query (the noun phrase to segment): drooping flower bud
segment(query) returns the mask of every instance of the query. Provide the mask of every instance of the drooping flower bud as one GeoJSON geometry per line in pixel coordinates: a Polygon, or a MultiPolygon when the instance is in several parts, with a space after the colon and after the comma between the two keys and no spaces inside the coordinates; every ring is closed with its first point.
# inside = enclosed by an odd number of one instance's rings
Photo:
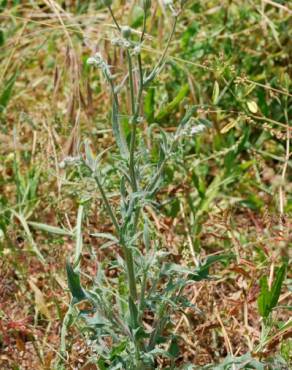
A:
{"type": "Polygon", "coordinates": [[[103,58],[101,54],[102,53],[97,52],[93,57],[89,57],[87,60],[87,64],[101,69],[106,77],[108,79],[112,79],[112,77],[109,66],[103,58]]]}
{"type": "Polygon", "coordinates": [[[89,65],[93,65],[99,67],[101,66],[104,61],[102,55],[99,53],[94,53],[96,54],[92,57],[89,57],[87,60],[87,64],[89,65]]]}
{"type": "Polygon", "coordinates": [[[127,39],[131,36],[132,31],[130,27],[128,26],[124,26],[122,27],[121,28],[121,33],[124,38],[127,39]]]}
{"type": "Polygon", "coordinates": [[[151,5],[151,0],[143,0],[143,5],[144,11],[146,11],[150,9],[151,5]]]}
{"type": "Polygon", "coordinates": [[[112,5],[112,0],[103,0],[104,5],[109,7],[110,6],[112,5]]]}
{"type": "Polygon", "coordinates": [[[139,55],[141,52],[141,45],[139,44],[135,46],[132,51],[132,55],[139,55]]]}

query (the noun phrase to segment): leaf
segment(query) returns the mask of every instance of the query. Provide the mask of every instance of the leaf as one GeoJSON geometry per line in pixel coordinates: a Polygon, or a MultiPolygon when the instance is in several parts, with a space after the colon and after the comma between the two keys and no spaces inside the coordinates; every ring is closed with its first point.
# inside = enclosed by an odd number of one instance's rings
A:
{"type": "Polygon", "coordinates": [[[54,226],[49,225],[41,223],[31,221],[27,222],[27,223],[35,229],[58,235],[67,236],[73,236],[73,234],[71,231],[54,226]]]}
{"type": "Polygon", "coordinates": [[[279,269],[277,272],[275,280],[272,285],[271,292],[270,304],[271,310],[277,305],[280,296],[282,285],[283,283],[285,278],[287,266],[285,262],[279,269]]]}
{"type": "Polygon", "coordinates": [[[0,28],[0,46],[3,46],[5,42],[5,35],[3,29],[0,28]]]}
{"type": "Polygon", "coordinates": [[[0,12],[4,11],[8,4],[8,0],[0,0],[0,12]]]}
{"type": "Polygon", "coordinates": [[[175,337],[173,337],[171,341],[171,343],[169,347],[169,350],[168,351],[170,355],[174,358],[177,358],[180,352],[180,350],[177,342],[177,338],[175,337]]]}
{"type": "Polygon", "coordinates": [[[143,21],[144,11],[140,6],[134,6],[133,10],[132,11],[131,18],[131,22],[130,24],[132,28],[136,28],[142,25],[143,21]]]}
{"type": "Polygon", "coordinates": [[[180,274],[186,274],[190,280],[199,281],[209,278],[209,270],[210,266],[217,262],[222,262],[227,261],[234,258],[235,257],[231,254],[227,254],[229,255],[216,255],[207,257],[204,262],[193,270],[187,267],[176,264],[165,264],[164,268],[162,270],[162,274],[169,275],[170,272],[172,272],[180,274]]]}
{"type": "Polygon", "coordinates": [[[4,110],[7,106],[12,95],[12,91],[18,74],[18,69],[10,78],[6,83],[4,86],[4,88],[0,96],[0,113],[4,111],[4,110]]]}
{"type": "Polygon", "coordinates": [[[215,81],[213,89],[212,100],[213,104],[217,104],[217,101],[219,96],[220,90],[219,85],[217,81],[215,81]]]}
{"type": "Polygon", "coordinates": [[[35,297],[35,302],[37,310],[48,319],[51,320],[52,318],[50,313],[47,307],[44,296],[40,289],[36,286],[32,280],[29,280],[29,284],[34,293],[35,297]]]}
{"type": "Polygon", "coordinates": [[[74,271],[69,261],[67,261],[66,264],[67,275],[68,283],[69,288],[73,298],[72,299],[72,304],[74,305],[82,301],[87,299],[87,295],[85,291],[81,286],[80,277],[79,273],[74,271]]]}
{"type": "Polygon", "coordinates": [[[238,121],[239,120],[233,120],[226,125],[220,130],[220,133],[224,134],[231,130],[234,126],[235,127],[238,121]]]}
{"type": "Polygon", "coordinates": [[[129,158],[129,151],[125,136],[124,130],[119,120],[119,108],[116,101],[114,99],[112,107],[112,128],[115,139],[120,151],[121,155],[125,158],[129,158]]]}
{"type": "Polygon", "coordinates": [[[249,370],[247,369],[253,370],[251,369],[258,370],[263,370],[266,368],[263,364],[256,360],[252,358],[250,353],[247,353],[239,357],[236,357],[228,355],[220,365],[216,366],[211,365],[209,368],[209,364],[206,368],[205,366],[204,368],[212,370],[229,370],[234,369],[238,370],[243,369],[249,370]]]}
{"type": "Polygon", "coordinates": [[[150,251],[151,246],[150,237],[149,226],[148,221],[145,217],[144,222],[143,237],[143,241],[147,251],[150,251]]]}
{"type": "Polygon", "coordinates": [[[192,174],[192,181],[196,188],[199,194],[200,198],[204,198],[206,191],[206,186],[204,181],[194,172],[192,174]]]}
{"type": "Polygon", "coordinates": [[[190,85],[187,84],[183,85],[175,97],[171,102],[166,105],[166,107],[161,110],[158,114],[155,121],[160,122],[165,118],[174,110],[175,110],[182,100],[185,98],[189,91],[189,86],[190,85]]]}
{"type": "Polygon", "coordinates": [[[271,290],[269,290],[268,283],[266,275],[260,279],[260,286],[261,290],[260,294],[258,298],[258,309],[261,316],[265,318],[269,316],[269,315],[276,306],[280,297],[281,289],[286,274],[286,270],[287,266],[285,262],[278,270],[274,281],[272,285],[271,290]]]}
{"type": "Polygon", "coordinates": [[[93,316],[90,314],[82,313],[81,311],[80,315],[86,322],[87,325],[91,327],[100,328],[105,326],[109,324],[109,321],[102,316],[97,311],[93,316]]]}
{"type": "Polygon", "coordinates": [[[76,227],[75,235],[76,239],[75,250],[74,263],[74,267],[76,267],[79,263],[81,256],[83,244],[82,231],[82,223],[84,206],[82,205],[80,205],[78,209],[78,211],[76,227]]]}
{"type": "Polygon", "coordinates": [[[258,308],[259,312],[262,317],[267,317],[269,313],[270,294],[268,288],[267,276],[263,276],[260,280],[260,286],[261,290],[260,294],[258,298],[258,308]]]}
{"type": "Polygon", "coordinates": [[[125,341],[122,341],[117,345],[113,347],[110,353],[111,360],[118,356],[122,354],[126,349],[128,342],[127,344],[127,340],[123,340],[125,341]]]}
{"type": "Polygon", "coordinates": [[[98,233],[94,233],[90,234],[90,236],[95,237],[107,239],[112,241],[116,243],[120,242],[119,241],[116,237],[109,233],[102,233],[96,232],[98,233]]]}
{"type": "Polygon", "coordinates": [[[24,216],[20,213],[16,213],[16,212],[12,210],[12,212],[18,219],[22,225],[23,228],[25,232],[30,243],[31,247],[33,251],[38,257],[40,261],[44,264],[46,264],[45,258],[43,256],[39,250],[37,245],[33,238],[32,234],[31,233],[27,222],[24,216]]]}
{"type": "Polygon", "coordinates": [[[224,262],[229,261],[229,260],[234,258],[233,254],[230,254],[226,255],[216,255],[207,257],[203,263],[195,269],[195,274],[192,279],[196,281],[201,281],[199,280],[207,279],[209,276],[209,270],[212,265],[217,262],[224,262]]]}
{"type": "Polygon", "coordinates": [[[184,127],[189,121],[196,112],[197,111],[197,107],[195,106],[191,106],[186,112],[184,116],[180,122],[179,125],[178,130],[184,127]]]}
{"type": "Polygon", "coordinates": [[[247,106],[250,112],[254,114],[256,114],[258,111],[258,106],[256,102],[251,100],[247,101],[247,106]]]}
{"type": "Polygon", "coordinates": [[[84,144],[85,150],[85,160],[88,167],[94,172],[96,168],[96,161],[93,153],[91,149],[89,140],[85,140],[84,144]]]}

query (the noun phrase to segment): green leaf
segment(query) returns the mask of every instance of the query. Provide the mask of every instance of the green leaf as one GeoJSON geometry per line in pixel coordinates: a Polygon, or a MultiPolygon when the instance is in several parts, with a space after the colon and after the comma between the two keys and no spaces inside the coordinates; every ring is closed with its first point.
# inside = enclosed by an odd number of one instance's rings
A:
{"type": "Polygon", "coordinates": [[[180,350],[177,342],[177,338],[175,337],[173,337],[171,341],[171,343],[169,347],[169,350],[168,351],[170,355],[174,358],[177,358],[180,352],[180,350]]]}
{"type": "Polygon", "coordinates": [[[261,290],[260,294],[258,298],[258,308],[259,312],[262,317],[267,317],[269,313],[270,295],[268,287],[268,283],[267,278],[268,277],[264,276],[260,279],[260,286],[261,290]]]}
{"type": "Polygon", "coordinates": [[[281,292],[282,285],[284,281],[286,273],[286,270],[287,266],[285,262],[279,269],[276,274],[276,277],[272,285],[271,292],[270,304],[271,310],[277,305],[281,292]]]}
{"type": "Polygon", "coordinates": [[[240,370],[240,369],[245,370],[243,369],[248,370],[248,369],[252,370],[264,370],[265,366],[260,362],[256,360],[251,357],[250,353],[247,353],[239,357],[236,357],[228,355],[221,364],[217,366],[211,365],[212,366],[207,365],[204,369],[221,370],[229,370],[233,369],[240,370]]]}
{"type": "Polygon", "coordinates": [[[122,126],[120,121],[119,118],[119,108],[116,101],[114,99],[112,107],[112,128],[115,139],[118,146],[121,154],[124,158],[128,158],[129,156],[129,149],[127,144],[123,126],[122,126]]]}
{"type": "Polygon", "coordinates": [[[110,358],[113,359],[118,356],[122,354],[126,349],[128,342],[127,344],[127,340],[123,340],[125,341],[121,341],[117,346],[113,347],[113,348],[110,353],[110,358]]]}
{"type": "Polygon", "coordinates": [[[83,246],[82,229],[82,223],[84,207],[83,205],[79,205],[77,219],[75,235],[76,240],[75,247],[74,266],[75,267],[78,265],[80,260],[83,246]]]}
{"type": "Polygon", "coordinates": [[[3,29],[0,28],[0,47],[4,45],[5,41],[5,35],[3,29]]]}
{"type": "Polygon", "coordinates": [[[87,325],[91,327],[97,328],[101,328],[109,324],[109,321],[107,320],[97,312],[92,316],[92,312],[89,314],[81,312],[80,315],[86,322],[87,325]]]}
{"type": "Polygon", "coordinates": [[[82,287],[81,285],[79,272],[74,271],[74,270],[69,261],[67,261],[66,264],[67,275],[68,283],[69,288],[72,295],[72,304],[74,305],[82,301],[87,299],[87,296],[85,291],[82,287]]]}
{"type": "Polygon", "coordinates": [[[90,234],[90,236],[100,238],[107,239],[112,241],[116,243],[120,242],[119,241],[116,237],[109,233],[101,233],[97,232],[99,233],[94,233],[90,234]]]}
{"type": "Polygon", "coordinates": [[[8,104],[12,95],[12,91],[18,74],[18,69],[10,78],[6,83],[5,82],[4,88],[0,96],[0,113],[4,111],[8,104]]]}
{"type": "Polygon", "coordinates": [[[149,226],[148,221],[145,217],[144,223],[143,236],[143,241],[147,251],[150,251],[151,246],[150,237],[149,226]]]}
{"type": "Polygon", "coordinates": [[[192,181],[196,188],[199,194],[200,198],[204,198],[207,189],[205,183],[199,176],[198,177],[194,171],[192,174],[192,181]]]}
{"type": "Polygon", "coordinates": [[[38,257],[40,261],[44,264],[46,264],[45,258],[43,256],[34,240],[29,228],[28,224],[24,216],[20,213],[16,213],[16,212],[12,210],[12,212],[18,219],[23,227],[31,246],[33,251],[38,257]]]}
{"type": "Polygon", "coordinates": [[[89,140],[85,140],[84,145],[85,149],[85,153],[86,163],[90,169],[94,172],[96,168],[96,161],[94,157],[94,155],[91,149],[89,140]]]}
{"type": "Polygon", "coordinates": [[[182,86],[178,93],[172,101],[166,105],[166,107],[161,110],[158,114],[155,120],[158,122],[160,122],[169,115],[172,111],[176,109],[180,103],[187,95],[189,91],[189,86],[190,85],[186,84],[182,86]]]}
{"type": "Polygon", "coordinates": [[[73,236],[73,234],[71,231],[54,226],[49,225],[41,223],[29,221],[30,222],[26,222],[35,229],[58,235],[67,236],[73,236]]]}
{"type": "Polygon", "coordinates": [[[217,262],[224,262],[229,261],[229,260],[234,258],[233,254],[230,254],[226,255],[220,255],[210,256],[205,259],[206,260],[193,270],[187,267],[176,264],[165,264],[164,268],[162,270],[162,274],[169,275],[170,271],[178,274],[185,274],[189,277],[187,278],[196,281],[200,281],[209,278],[209,269],[211,265],[217,262]]]}
{"type": "Polygon", "coordinates": [[[212,100],[213,104],[217,104],[217,101],[219,96],[220,90],[219,85],[217,81],[215,81],[213,89],[212,100]]]}
{"type": "Polygon", "coordinates": [[[270,291],[268,285],[267,277],[265,276],[260,279],[260,286],[261,290],[260,294],[258,298],[258,309],[261,316],[265,318],[269,316],[269,315],[276,306],[278,302],[280,295],[282,286],[286,273],[287,266],[285,262],[278,270],[274,281],[270,291]]]}
{"type": "Polygon", "coordinates": [[[4,11],[8,4],[8,0],[4,0],[0,1],[0,12],[4,11]]]}
{"type": "Polygon", "coordinates": [[[209,270],[212,265],[217,262],[226,262],[234,258],[234,254],[229,254],[227,255],[216,255],[207,257],[203,263],[195,269],[195,273],[192,278],[193,280],[198,281],[209,278],[209,270]]]}
{"type": "Polygon", "coordinates": [[[142,25],[143,21],[144,11],[140,6],[134,6],[133,10],[132,11],[131,18],[131,22],[130,24],[132,28],[136,28],[142,25]]]}

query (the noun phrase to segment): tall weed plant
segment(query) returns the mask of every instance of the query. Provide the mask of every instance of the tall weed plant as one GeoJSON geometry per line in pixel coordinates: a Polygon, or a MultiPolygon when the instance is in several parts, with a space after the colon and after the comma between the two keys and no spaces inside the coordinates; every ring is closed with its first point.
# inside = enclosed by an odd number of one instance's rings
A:
{"type": "Polygon", "coordinates": [[[62,331],[62,355],[66,356],[66,338],[70,327],[77,318],[86,337],[93,354],[91,361],[101,369],[155,369],[165,360],[168,368],[175,368],[176,359],[180,356],[179,337],[174,331],[175,313],[183,312],[193,306],[184,295],[185,287],[209,277],[210,264],[227,259],[231,256],[213,256],[202,261],[198,259],[197,265],[189,268],[171,262],[170,254],[163,251],[152,227],[146,208],[160,209],[155,196],[163,185],[163,174],[167,162],[176,155],[184,137],[198,134],[206,129],[204,125],[195,123],[196,107],[185,107],[185,113],[178,123],[176,133],[168,133],[155,123],[148,123],[147,134],[141,128],[146,119],[143,115],[144,97],[164,66],[169,45],[174,37],[177,23],[185,2],[164,1],[166,11],[170,13],[172,23],[170,32],[160,58],[152,69],[144,67],[142,57],[143,44],[146,32],[147,17],[150,12],[151,0],[142,0],[143,18],[141,33],[120,24],[116,18],[110,0],[104,0],[115,26],[117,36],[112,41],[112,47],[120,49],[127,63],[127,73],[123,78],[117,77],[103,55],[98,52],[87,60],[87,64],[94,70],[101,70],[111,93],[111,118],[112,130],[118,150],[114,155],[113,171],[117,173],[120,179],[119,206],[111,201],[108,189],[107,180],[103,170],[103,159],[107,152],[94,154],[88,142],[84,142],[84,155],[77,158],[67,158],[62,165],[76,163],[95,182],[102,199],[104,208],[113,226],[113,233],[100,232],[92,235],[104,241],[103,248],[113,247],[116,251],[115,261],[106,261],[98,264],[98,270],[91,287],[85,289],[81,281],[82,273],[80,264],[82,257],[82,224],[84,205],[80,205],[75,229],[76,245],[74,260],[67,262],[68,283],[72,298],[69,309],[64,320],[62,331]],[[130,98],[129,111],[125,112],[124,91],[129,91],[130,98]],[[109,278],[106,272],[114,267],[118,272],[117,276],[109,278]]]}

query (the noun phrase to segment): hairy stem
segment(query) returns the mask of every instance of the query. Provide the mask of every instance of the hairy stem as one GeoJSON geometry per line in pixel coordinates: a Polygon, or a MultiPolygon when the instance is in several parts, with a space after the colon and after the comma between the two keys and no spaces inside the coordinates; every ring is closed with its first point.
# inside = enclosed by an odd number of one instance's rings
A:
{"type": "Polygon", "coordinates": [[[137,182],[135,170],[134,155],[135,150],[136,134],[136,130],[137,120],[135,117],[135,94],[134,89],[133,72],[133,68],[131,56],[129,50],[127,50],[127,54],[129,73],[129,83],[130,87],[131,103],[132,117],[131,119],[132,129],[130,147],[130,151],[129,168],[133,191],[136,192],[137,190],[137,182]]]}
{"type": "Polygon", "coordinates": [[[95,175],[94,178],[96,182],[102,197],[104,203],[107,211],[113,223],[118,234],[120,234],[120,227],[109,202],[105,193],[105,192],[97,175],[95,175]]]}

